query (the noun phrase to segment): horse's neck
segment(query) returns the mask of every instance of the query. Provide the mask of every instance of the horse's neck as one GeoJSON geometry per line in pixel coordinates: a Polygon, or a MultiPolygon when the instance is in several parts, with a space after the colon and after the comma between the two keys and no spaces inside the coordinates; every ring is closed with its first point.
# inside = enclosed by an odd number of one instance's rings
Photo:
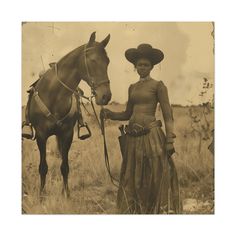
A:
{"type": "Polygon", "coordinates": [[[81,53],[83,53],[82,48],[83,47],[79,47],[61,59],[55,67],[56,75],[57,80],[59,80],[63,83],[60,83],[66,85],[65,88],[68,87],[73,90],[75,90],[79,84],[81,80],[81,76],[79,72],[78,67],[77,65],[80,58],[81,53]]]}
{"type": "Polygon", "coordinates": [[[45,99],[46,103],[52,107],[55,102],[66,103],[71,99],[72,91],[75,91],[79,84],[81,79],[77,65],[79,59],[82,52],[82,48],[78,48],[73,51],[61,59],[54,68],[50,69],[45,75],[43,79],[38,83],[38,90],[41,97],[45,99]]]}
{"type": "Polygon", "coordinates": [[[61,74],[60,72],[56,74],[56,78],[57,82],[59,82],[62,87],[67,90],[67,92],[75,91],[79,84],[81,80],[81,79],[77,71],[78,70],[72,69],[71,70],[66,72],[64,71],[63,70],[61,74]]]}

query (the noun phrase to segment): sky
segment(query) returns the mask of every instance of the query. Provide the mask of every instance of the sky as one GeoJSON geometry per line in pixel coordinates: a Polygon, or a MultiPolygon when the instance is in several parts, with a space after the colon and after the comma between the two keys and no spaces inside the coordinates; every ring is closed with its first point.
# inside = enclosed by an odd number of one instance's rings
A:
{"type": "MultiPolygon", "coordinates": [[[[123,103],[127,102],[129,84],[137,82],[139,78],[132,64],[125,59],[124,53],[129,48],[136,48],[139,44],[144,43],[150,44],[155,48],[159,48],[164,52],[165,58],[159,65],[155,66],[151,73],[151,77],[157,80],[162,80],[168,88],[169,97],[172,104],[179,104],[184,105],[197,104],[208,101],[213,95],[213,88],[208,90],[204,96],[198,96],[202,90],[203,77],[205,77],[214,85],[214,56],[213,49],[214,41],[211,34],[213,27],[212,22],[73,22],[30,22],[22,25],[22,105],[26,104],[27,100],[27,95],[26,91],[29,87],[38,77],[39,72],[50,67],[47,65],[51,62],[55,62],[74,49],[83,44],[87,43],[92,32],[96,31],[96,41],[100,42],[110,33],[111,38],[106,48],[107,53],[110,60],[108,71],[112,94],[112,101],[123,103]]],[[[86,95],[90,95],[90,90],[87,84],[82,81],[79,86],[84,90],[86,95]]]]}

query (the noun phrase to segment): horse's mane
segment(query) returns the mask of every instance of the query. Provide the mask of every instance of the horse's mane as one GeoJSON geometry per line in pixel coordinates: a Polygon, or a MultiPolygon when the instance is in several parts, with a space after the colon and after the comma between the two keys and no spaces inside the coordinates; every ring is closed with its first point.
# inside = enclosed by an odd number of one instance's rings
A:
{"type": "MultiPolygon", "coordinates": [[[[68,61],[68,60],[72,60],[76,57],[81,53],[82,49],[84,49],[85,45],[86,44],[84,44],[73,50],[61,58],[58,62],[58,63],[62,65],[69,62],[68,61]]],[[[106,52],[104,48],[100,47],[99,46],[101,45],[97,42],[95,42],[91,45],[95,47],[96,47],[103,49],[102,52],[103,52],[105,57],[109,60],[106,52]]]]}
{"type": "Polygon", "coordinates": [[[85,46],[83,45],[79,46],[78,48],[76,48],[61,58],[58,62],[59,64],[63,64],[69,60],[73,59],[74,57],[79,55],[79,53],[83,50],[81,49],[85,46]]]}

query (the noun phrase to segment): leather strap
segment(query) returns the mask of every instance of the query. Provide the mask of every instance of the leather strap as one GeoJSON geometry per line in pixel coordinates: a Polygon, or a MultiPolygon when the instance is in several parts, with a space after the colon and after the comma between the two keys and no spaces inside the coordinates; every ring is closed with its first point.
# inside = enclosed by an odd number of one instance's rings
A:
{"type": "Polygon", "coordinates": [[[59,119],[56,118],[51,112],[45,104],[40,97],[38,93],[39,92],[34,89],[33,96],[38,106],[42,112],[47,118],[52,120],[54,122],[59,126],[61,126],[64,120],[69,117],[73,115],[76,111],[77,107],[76,103],[76,99],[73,94],[72,97],[71,107],[69,111],[63,118],[59,119]]]}

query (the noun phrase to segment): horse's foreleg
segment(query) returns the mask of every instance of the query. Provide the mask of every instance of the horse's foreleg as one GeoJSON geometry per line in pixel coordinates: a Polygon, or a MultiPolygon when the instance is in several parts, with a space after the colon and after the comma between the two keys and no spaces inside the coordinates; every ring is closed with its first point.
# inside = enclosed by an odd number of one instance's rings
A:
{"type": "Polygon", "coordinates": [[[63,176],[63,192],[67,198],[68,197],[69,197],[68,177],[69,173],[68,155],[68,153],[72,142],[73,136],[73,130],[69,132],[58,137],[59,143],[60,141],[62,160],[61,167],[61,172],[63,176]]]}
{"type": "Polygon", "coordinates": [[[40,162],[39,167],[40,181],[40,195],[42,194],[45,186],[47,171],[48,173],[48,166],[46,160],[46,139],[40,138],[42,137],[37,137],[37,143],[40,153],[40,162]]]}

